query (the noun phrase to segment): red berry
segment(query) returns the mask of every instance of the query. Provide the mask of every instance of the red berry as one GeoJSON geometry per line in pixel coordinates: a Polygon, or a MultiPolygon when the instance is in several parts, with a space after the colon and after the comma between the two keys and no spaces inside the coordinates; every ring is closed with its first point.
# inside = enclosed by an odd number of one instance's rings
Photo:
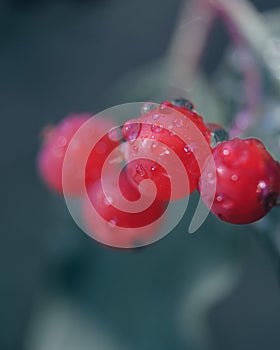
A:
{"type": "Polygon", "coordinates": [[[119,180],[115,173],[108,173],[88,188],[88,195],[85,199],[83,207],[83,215],[85,222],[85,227],[92,237],[107,245],[126,248],[140,246],[155,240],[157,231],[161,224],[164,212],[166,208],[166,203],[158,200],[152,196],[148,185],[141,198],[138,189],[127,180],[125,171],[122,171],[119,180]],[[124,199],[129,201],[123,202],[124,199]]]}
{"type": "Polygon", "coordinates": [[[246,224],[256,221],[266,215],[276,203],[280,190],[280,166],[278,162],[274,160],[265,148],[261,141],[253,138],[242,140],[238,138],[220,143],[213,151],[213,156],[216,169],[216,189],[213,205],[209,193],[215,185],[215,174],[211,173],[204,173],[200,182],[200,187],[201,195],[207,205],[215,215],[224,221],[236,224],[246,224]]]}
{"type": "Polygon", "coordinates": [[[62,194],[63,193],[62,178],[62,171],[65,154],[69,144],[72,138],[79,128],[89,119],[90,115],[86,114],[81,114],[77,115],[71,115],[62,120],[56,127],[50,128],[46,134],[38,156],[38,167],[40,175],[47,185],[53,190],[62,194]]]}
{"type": "Polygon", "coordinates": [[[144,179],[149,179],[154,182],[158,190],[157,197],[163,200],[178,199],[188,195],[197,188],[197,182],[204,164],[211,151],[209,146],[210,140],[210,132],[206,127],[201,116],[185,107],[178,107],[169,102],[163,102],[159,108],[154,109],[143,115],[138,119],[132,120],[126,123],[123,128],[123,136],[128,142],[126,155],[128,162],[128,173],[133,181],[138,184],[144,179]]]}
{"type": "Polygon", "coordinates": [[[38,167],[42,178],[51,189],[61,194],[70,195],[80,195],[84,193],[86,186],[88,186],[98,178],[106,158],[120,142],[120,140],[115,140],[112,136],[109,131],[113,124],[111,121],[92,118],[88,115],[71,115],[62,120],[58,125],[49,132],[45,140],[39,153],[38,162],[38,167]]]}

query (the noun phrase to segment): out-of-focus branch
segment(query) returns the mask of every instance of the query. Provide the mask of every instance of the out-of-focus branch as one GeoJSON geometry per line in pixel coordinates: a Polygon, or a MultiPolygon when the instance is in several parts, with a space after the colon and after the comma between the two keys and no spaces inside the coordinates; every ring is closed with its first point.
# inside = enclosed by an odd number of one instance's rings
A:
{"type": "Polygon", "coordinates": [[[230,136],[233,137],[237,136],[255,123],[260,116],[261,96],[261,89],[260,64],[264,67],[266,71],[270,73],[274,85],[280,88],[280,83],[278,79],[275,79],[275,73],[270,65],[266,54],[271,41],[271,36],[261,16],[248,0],[237,0],[233,1],[223,0],[201,0],[207,3],[211,3],[224,20],[228,28],[234,43],[239,50],[243,51],[243,58],[240,62],[244,80],[245,102],[245,106],[235,118],[230,131],[230,136]]]}
{"type": "Polygon", "coordinates": [[[181,12],[178,21],[170,46],[168,55],[169,57],[169,83],[170,89],[169,93],[172,95],[177,90],[181,90],[187,92],[191,89],[193,84],[202,52],[209,34],[210,28],[215,17],[215,11],[206,1],[194,0],[192,1],[185,1],[182,6],[181,12]]]}

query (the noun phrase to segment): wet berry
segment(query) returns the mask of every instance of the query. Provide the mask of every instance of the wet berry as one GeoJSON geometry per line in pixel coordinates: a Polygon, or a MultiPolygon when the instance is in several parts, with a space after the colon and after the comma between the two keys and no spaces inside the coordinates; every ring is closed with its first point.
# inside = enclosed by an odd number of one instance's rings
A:
{"type": "Polygon", "coordinates": [[[261,141],[253,138],[241,140],[236,138],[232,140],[219,143],[213,151],[213,157],[215,162],[216,174],[203,174],[203,179],[200,183],[200,187],[201,195],[210,210],[217,216],[224,221],[235,224],[247,224],[256,221],[266,215],[276,203],[278,197],[280,192],[280,165],[267,151],[261,141]],[[209,196],[210,189],[214,186],[216,181],[216,189],[213,205],[209,196]]]}
{"type": "Polygon", "coordinates": [[[201,116],[185,107],[178,107],[169,102],[164,102],[157,108],[150,111],[139,118],[127,122],[123,128],[123,136],[128,142],[126,156],[128,163],[128,173],[133,181],[138,184],[144,179],[149,179],[154,182],[158,190],[157,197],[163,200],[178,199],[188,195],[194,191],[197,187],[197,182],[204,164],[210,152],[210,132],[205,125],[201,116]]]}
{"type": "MultiPolygon", "coordinates": [[[[90,114],[79,114],[77,115],[70,115],[64,119],[56,126],[48,128],[47,132],[45,133],[43,143],[38,156],[38,169],[42,179],[51,189],[61,194],[63,193],[62,176],[62,171],[65,154],[71,140],[79,128],[90,118],[90,114]]],[[[77,192],[73,186],[73,193],[77,192]]]]}
{"type": "Polygon", "coordinates": [[[149,190],[149,186],[141,192],[142,198],[137,188],[126,177],[126,172],[122,171],[119,178],[112,172],[95,182],[92,186],[88,188],[88,197],[86,197],[83,206],[83,215],[85,223],[85,227],[91,236],[101,242],[108,245],[127,248],[134,247],[153,241],[162,222],[167,203],[157,200],[149,190]]]}

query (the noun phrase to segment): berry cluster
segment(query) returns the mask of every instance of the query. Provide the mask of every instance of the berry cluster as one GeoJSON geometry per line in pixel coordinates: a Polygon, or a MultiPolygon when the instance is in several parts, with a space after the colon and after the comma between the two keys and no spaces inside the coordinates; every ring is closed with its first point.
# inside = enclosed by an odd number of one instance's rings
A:
{"type": "Polygon", "coordinates": [[[265,216],[276,203],[280,192],[280,165],[268,152],[260,141],[253,138],[228,140],[228,134],[220,125],[204,122],[203,118],[196,112],[192,103],[185,99],[177,99],[171,102],[163,102],[159,106],[151,103],[143,106],[141,115],[134,119],[128,121],[120,128],[110,120],[98,119],[93,122],[89,115],[71,115],[47,132],[38,157],[38,167],[42,178],[51,189],[67,196],[76,196],[86,194],[83,204],[83,214],[86,224],[96,237],[109,244],[121,244],[128,245],[132,242],[142,241],[156,232],[164,217],[164,213],[169,201],[183,198],[197,189],[210,211],[224,221],[236,224],[244,224],[253,222],[265,216]]]}

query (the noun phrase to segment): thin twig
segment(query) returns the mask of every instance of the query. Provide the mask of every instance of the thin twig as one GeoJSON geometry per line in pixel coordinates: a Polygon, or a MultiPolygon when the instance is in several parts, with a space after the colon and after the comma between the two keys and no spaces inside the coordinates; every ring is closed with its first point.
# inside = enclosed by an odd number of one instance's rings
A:
{"type": "Polygon", "coordinates": [[[199,0],[194,0],[192,1],[185,1],[180,12],[180,16],[170,46],[168,55],[169,57],[169,76],[170,94],[173,93],[174,88],[183,91],[188,92],[192,87],[203,50],[210,31],[211,26],[215,17],[215,11],[209,4],[199,0]]]}

